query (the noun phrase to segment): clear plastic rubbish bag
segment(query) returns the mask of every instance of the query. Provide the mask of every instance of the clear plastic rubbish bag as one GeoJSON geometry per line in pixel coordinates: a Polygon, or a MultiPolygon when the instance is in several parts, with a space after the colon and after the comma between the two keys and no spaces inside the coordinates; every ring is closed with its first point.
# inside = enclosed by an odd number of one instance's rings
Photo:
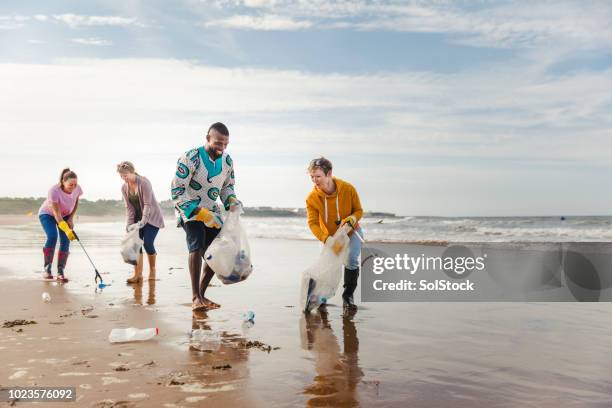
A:
{"type": "Polygon", "coordinates": [[[138,224],[133,224],[128,227],[128,231],[126,235],[122,240],[121,245],[121,254],[125,262],[132,265],[136,265],[142,248],[143,242],[139,235],[139,229],[138,224]]]}
{"type": "Polygon", "coordinates": [[[253,268],[251,260],[250,249],[246,232],[240,221],[240,214],[243,213],[242,206],[238,210],[228,212],[222,228],[220,232],[207,249],[204,256],[205,261],[214,272],[219,280],[226,284],[231,284],[245,280],[251,273],[253,268]]]}
{"type": "Polygon", "coordinates": [[[345,263],[347,258],[350,239],[348,235],[350,226],[346,225],[338,229],[334,235],[329,237],[324,244],[322,251],[316,263],[307,269],[302,274],[301,281],[300,304],[305,314],[325,303],[329,299],[334,296],[341,280],[342,271],[342,267],[345,263]]]}

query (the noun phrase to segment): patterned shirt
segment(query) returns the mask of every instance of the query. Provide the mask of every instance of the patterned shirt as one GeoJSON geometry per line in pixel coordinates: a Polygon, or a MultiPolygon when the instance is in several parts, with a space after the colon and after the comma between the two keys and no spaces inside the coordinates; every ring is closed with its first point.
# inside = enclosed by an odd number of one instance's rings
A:
{"type": "Polygon", "coordinates": [[[234,187],[235,181],[232,158],[225,152],[220,157],[213,161],[203,147],[190,150],[178,159],[176,172],[172,182],[171,195],[180,218],[185,222],[191,221],[197,207],[206,208],[220,215],[221,211],[216,201],[220,198],[226,210],[229,210],[229,201],[231,197],[236,198],[234,187]]]}

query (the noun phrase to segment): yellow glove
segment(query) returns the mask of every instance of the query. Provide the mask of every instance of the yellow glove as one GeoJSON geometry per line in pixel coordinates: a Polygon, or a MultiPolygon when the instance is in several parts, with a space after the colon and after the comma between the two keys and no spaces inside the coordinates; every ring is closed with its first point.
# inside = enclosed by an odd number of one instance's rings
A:
{"type": "Polygon", "coordinates": [[[354,229],[357,224],[357,220],[356,217],[351,215],[352,216],[349,216],[344,219],[343,218],[342,224],[348,224],[354,229]]]}
{"type": "Polygon", "coordinates": [[[232,197],[229,198],[229,207],[230,211],[239,211],[242,207],[242,203],[236,198],[232,196],[232,197]]]}
{"type": "Polygon", "coordinates": [[[66,235],[70,241],[76,240],[76,236],[66,221],[61,221],[58,225],[58,226],[66,235]]]}
{"type": "Polygon", "coordinates": [[[215,213],[205,208],[200,208],[198,213],[195,215],[194,220],[203,222],[207,227],[220,229],[223,224],[223,222],[219,216],[215,213]]]}

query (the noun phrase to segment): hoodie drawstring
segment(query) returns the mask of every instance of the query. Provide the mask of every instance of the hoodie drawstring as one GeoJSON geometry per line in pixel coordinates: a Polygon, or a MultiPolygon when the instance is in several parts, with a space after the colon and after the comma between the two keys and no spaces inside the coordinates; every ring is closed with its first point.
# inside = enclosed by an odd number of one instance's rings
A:
{"type": "MultiPolygon", "coordinates": [[[[338,225],[340,220],[339,209],[339,195],[337,191],[336,194],[336,200],[337,220],[338,225]]],[[[326,195],[324,199],[325,217],[325,222],[327,223],[329,222],[328,217],[327,197],[326,195]]]]}

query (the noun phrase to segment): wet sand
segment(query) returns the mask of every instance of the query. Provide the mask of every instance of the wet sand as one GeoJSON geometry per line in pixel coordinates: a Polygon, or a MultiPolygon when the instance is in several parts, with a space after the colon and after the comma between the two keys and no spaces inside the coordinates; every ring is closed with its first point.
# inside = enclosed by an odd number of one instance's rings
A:
{"type": "Polygon", "coordinates": [[[67,273],[73,280],[64,286],[40,281],[42,235],[36,225],[0,228],[0,323],[16,319],[36,320],[38,324],[0,329],[0,386],[76,386],[80,406],[144,406],[275,406],[546,407],[608,407],[612,405],[612,364],[607,357],[612,346],[611,306],[603,303],[471,303],[367,303],[353,316],[343,316],[338,296],[332,299],[327,314],[304,317],[297,307],[300,272],[316,257],[320,247],[313,241],[255,239],[251,241],[255,270],[246,282],[225,286],[215,280],[207,295],[223,307],[194,319],[189,307],[190,293],[183,231],[167,227],[155,242],[159,252],[158,281],[134,287],[123,283],[131,271],[118,254],[122,223],[81,224],[79,232],[105,280],[112,285],[99,294],[94,291],[92,268],[78,246],[73,245],[67,273]],[[160,327],[160,336],[151,342],[110,345],[107,338],[112,327],[160,327]],[[242,313],[255,311],[255,326],[244,326],[242,313]],[[190,342],[190,332],[199,329],[203,341],[190,342]],[[43,303],[41,293],[50,292],[51,304],[43,303]]]}
{"type": "MultiPolygon", "coordinates": [[[[188,406],[204,400],[210,406],[226,406],[230,404],[259,406],[256,397],[243,390],[235,394],[227,391],[239,389],[248,368],[246,364],[250,350],[241,345],[242,336],[222,331],[219,341],[181,352],[166,343],[168,339],[173,339],[179,345],[189,346],[187,334],[160,321],[156,309],[144,307],[125,307],[111,303],[103,296],[86,297],[74,295],[54,283],[12,281],[3,283],[2,316],[33,321],[37,323],[0,329],[0,351],[2,355],[1,386],[76,386],[77,402],[64,405],[91,406],[188,406]],[[113,327],[149,327],[152,321],[163,327],[160,337],[152,341],[136,343],[109,344],[107,337],[113,327]],[[51,303],[42,303],[40,293],[41,288],[51,294],[51,303]],[[232,368],[218,369],[228,365],[232,368]]],[[[207,328],[206,313],[193,317],[192,324],[193,329],[207,328]]],[[[27,404],[19,401],[18,406],[27,404]]]]}

